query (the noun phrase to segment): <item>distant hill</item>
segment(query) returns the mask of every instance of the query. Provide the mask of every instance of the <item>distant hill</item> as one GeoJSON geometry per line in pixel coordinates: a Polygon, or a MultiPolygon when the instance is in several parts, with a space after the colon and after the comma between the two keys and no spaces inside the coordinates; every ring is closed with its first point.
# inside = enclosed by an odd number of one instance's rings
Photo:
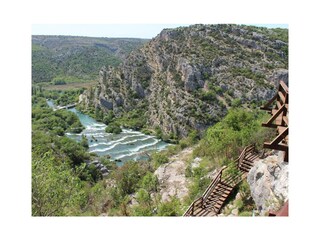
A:
{"type": "Polygon", "coordinates": [[[122,38],[98,38],[88,37],[66,36],[56,36],[34,35],[32,37],[32,83],[45,82],[73,82],[97,79],[99,71],[102,66],[118,66],[127,55],[133,50],[139,48],[149,40],[144,39],[122,38]]]}

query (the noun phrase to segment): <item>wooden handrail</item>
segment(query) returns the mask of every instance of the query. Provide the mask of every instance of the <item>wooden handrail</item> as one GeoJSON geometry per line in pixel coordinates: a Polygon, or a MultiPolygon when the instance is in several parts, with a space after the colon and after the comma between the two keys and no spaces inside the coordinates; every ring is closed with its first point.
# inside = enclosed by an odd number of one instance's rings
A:
{"type": "Polygon", "coordinates": [[[286,84],[281,80],[280,80],[279,84],[279,88],[281,86],[283,90],[287,93],[289,92],[289,90],[286,84]]]}
{"type": "Polygon", "coordinates": [[[184,216],[187,214],[193,215],[194,211],[194,208],[201,203],[200,206],[203,207],[204,202],[205,202],[212,192],[216,185],[220,182],[222,175],[223,170],[226,168],[227,168],[227,166],[223,166],[216,175],[215,177],[202,195],[202,196],[195,200],[189,207],[184,214],[184,216]]]}
{"type": "Polygon", "coordinates": [[[217,174],[215,178],[213,179],[211,183],[207,188],[202,196],[203,198],[204,203],[208,197],[209,197],[216,185],[220,182],[223,170],[226,168],[227,168],[227,166],[223,166],[217,174]]]}
{"type": "Polygon", "coordinates": [[[244,158],[247,153],[248,152],[252,151],[255,147],[255,145],[253,144],[250,145],[244,148],[240,155],[237,159],[236,161],[238,162],[238,168],[240,168],[240,166],[244,158]],[[253,149],[250,149],[251,148],[253,149]],[[248,150],[249,149],[251,150],[248,150]]]}
{"type": "Polygon", "coordinates": [[[192,215],[194,214],[194,210],[195,206],[199,204],[200,201],[202,206],[203,204],[203,198],[202,196],[200,197],[193,202],[185,212],[183,215],[184,216],[186,216],[188,214],[192,215]]]}

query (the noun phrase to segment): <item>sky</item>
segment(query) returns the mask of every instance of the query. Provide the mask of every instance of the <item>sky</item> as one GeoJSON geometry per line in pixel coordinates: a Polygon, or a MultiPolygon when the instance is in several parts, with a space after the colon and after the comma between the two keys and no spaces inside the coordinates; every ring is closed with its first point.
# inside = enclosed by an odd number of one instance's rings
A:
{"type": "MultiPolygon", "coordinates": [[[[188,26],[191,24],[32,24],[32,35],[67,35],[76,36],[99,37],[117,37],[140,38],[145,38],[149,39],[154,37],[161,32],[164,28],[175,28],[181,26],[188,26]]],[[[288,24],[247,24],[252,25],[266,27],[273,27],[288,28],[288,24]]]]}

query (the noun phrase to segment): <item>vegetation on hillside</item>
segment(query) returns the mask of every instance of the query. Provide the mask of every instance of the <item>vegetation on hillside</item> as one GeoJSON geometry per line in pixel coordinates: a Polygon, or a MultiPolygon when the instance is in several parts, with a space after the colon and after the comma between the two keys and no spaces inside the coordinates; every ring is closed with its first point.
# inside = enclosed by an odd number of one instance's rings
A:
{"type": "Polygon", "coordinates": [[[50,82],[55,85],[63,84],[73,82],[92,80],[97,78],[99,71],[102,66],[117,66],[122,62],[123,58],[133,50],[142,45],[147,40],[139,39],[95,38],[83,37],[60,36],[32,36],[32,82],[36,83],[43,82],[50,82]]]}
{"type": "MultiPolygon", "coordinates": [[[[55,105],[65,105],[78,102],[79,95],[84,93],[84,88],[66,90],[65,86],[72,82],[79,82],[96,78],[102,65],[117,66],[130,51],[146,41],[141,40],[99,39],[68,37],[58,37],[34,36],[32,48],[33,59],[32,114],[32,216],[97,216],[103,214],[111,216],[180,216],[189,204],[202,194],[210,182],[209,174],[224,165],[231,166],[229,171],[236,173],[237,169],[232,167],[233,161],[245,146],[254,143],[260,150],[265,139],[271,139],[271,131],[260,126],[268,116],[255,109],[274,87],[269,80],[277,70],[287,68],[288,60],[288,34],[287,30],[228,25],[196,25],[192,27],[165,31],[149,45],[142,50],[130,55],[124,64],[125,69],[108,72],[110,79],[101,82],[108,84],[97,89],[91,88],[85,92],[92,104],[76,106],[78,109],[107,125],[106,131],[116,134],[121,132],[121,127],[131,128],[149,134],[153,134],[165,141],[176,143],[164,151],[147,154],[148,161],[129,161],[119,166],[106,157],[100,157],[93,153],[88,153],[88,140],[84,135],[79,143],[65,136],[67,132],[81,133],[84,128],[75,114],[67,110],[54,110],[48,107],[46,99],[52,99],[55,105]],[[192,159],[187,159],[187,168],[182,170],[190,181],[189,196],[184,199],[173,197],[167,202],[161,202],[160,184],[154,172],[158,167],[169,162],[172,156],[191,145],[194,149],[192,159]],[[113,103],[113,110],[107,109],[98,104],[101,94],[100,89],[106,89],[104,96],[113,103]],[[101,172],[91,163],[94,159],[109,169],[109,174],[103,177],[101,172]],[[157,72],[148,68],[153,65],[147,62],[151,59],[158,59],[157,72]],[[46,82],[61,90],[49,91],[44,89],[42,82],[46,82]],[[197,167],[193,166],[195,157],[200,157],[201,161],[197,167]],[[190,81],[181,81],[183,73],[190,81]],[[135,82],[137,86],[127,86],[127,82],[135,82]],[[159,51],[156,56],[149,54],[159,51]],[[94,96],[99,97],[93,104],[94,96]],[[161,41],[162,36],[169,41],[161,41]],[[236,52],[234,46],[240,46],[236,52]]],[[[235,203],[246,216],[253,207],[253,203],[242,198],[235,203]]],[[[235,189],[244,195],[249,195],[249,188],[245,183],[235,189]]]]}

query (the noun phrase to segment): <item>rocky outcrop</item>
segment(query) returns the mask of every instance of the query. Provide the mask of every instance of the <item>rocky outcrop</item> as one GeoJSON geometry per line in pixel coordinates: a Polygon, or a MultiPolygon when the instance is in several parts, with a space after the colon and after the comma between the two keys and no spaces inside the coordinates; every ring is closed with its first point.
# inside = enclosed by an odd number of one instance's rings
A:
{"type": "Polygon", "coordinates": [[[288,164],[282,160],[282,156],[272,155],[260,161],[256,161],[253,167],[248,174],[247,180],[250,186],[251,195],[256,205],[260,215],[264,215],[270,211],[275,212],[279,210],[285,201],[286,202],[288,199],[288,183],[289,185],[288,176],[288,164]]]}
{"type": "Polygon", "coordinates": [[[158,177],[161,199],[163,201],[170,201],[173,196],[175,196],[181,200],[189,194],[188,185],[190,184],[190,180],[185,176],[185,171],[187,164],[187,160],[192,154],[193,148],[187,148],[178,154],[170,157],[170,162],[162,165],[153,173],[158,177]]]}
{"type": "Polygon", "coordinates": [[[93,161],[88,161],[86,162],[88,166],[93,165],[97,170],[101,172],[101,174],[103,177],[107,177],[109,175],[110,171],[111,170],[108,170],[99,160],[95,160],[93,161]]]}
{"type": "Polygon", "coordinates": [[[235,99],[241,99],[241,103],[271,99],[274,93],[280,78],[287,78],[286,70],[288,63],[286,36],[288,30],[284,30],[280,33],[270,29],[231,25],[195,25],[174,29],[165,29],[143,47],[131,53],[120,67],[116,68],[107,67],[101,68],[99,82],[95,89],[86,91],[81,97],[80,103],[86,108],[93,106],[105,112],[113,111],[116,117],[135,109],[142,109],[148,126],[155,128],[159,127],[164,134],[173,134],[179,136],[186,136],[190,130],[202,131],[217,122],[226,114],[227,110],[235,99]]]}

